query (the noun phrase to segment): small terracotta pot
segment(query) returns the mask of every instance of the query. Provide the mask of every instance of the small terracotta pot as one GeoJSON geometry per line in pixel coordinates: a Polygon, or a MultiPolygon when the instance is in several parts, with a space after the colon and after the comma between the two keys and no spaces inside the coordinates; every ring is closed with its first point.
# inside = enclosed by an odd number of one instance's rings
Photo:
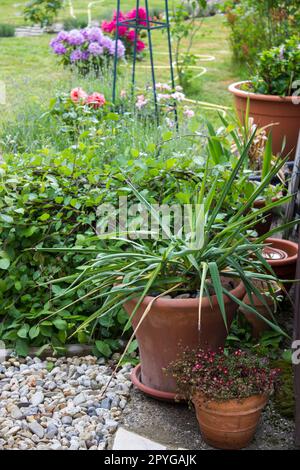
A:
{"type": "MultiPolygon", "coordinates": [[[[294,280],[296,276],[296,266],[298,255],[298,244],[289,240],[273,238],[269,238],[264,241],[264,243],[270,245],[270,249],[269,247],[264,250],[264,255],[268,263],[272,268],[277,276],[279,280],[294,280]]],[[[292,283],[284,283],[284,285],[287,290],[291,288],[292,283]]]]}
{"type": "Polygon", "coordinates": [[[208,401],[201,393],[196,393],[193,398],[193,401],[199,425],[202,436],[206,443],[213,447],[221,449],[232,449],[237,450],[248,446],[253,439],[260,419],[261,413],[269,398],[263,395],[256,395],[245,399],[237,400],[230,400],[222,402],[214,401],[208,401]]]}
{"type": "MultiPolygon", "coordinates": [[[[143,385],[158,392],[171,393],[175,396],[176,390],[176,381],[163,371],[169,364],[177,359],[182,350],[188,347],[192,349],[199,347],[215,350],[224,346],[228,333],[224,324],[216,296],[212,295],[210,299],[204,297],[202,302],[201,325],[200,336],[198,330],[198,316],[199,298],[177,299],[170,299],[160,298],[155,301],[146,317],[137,332],[137,337],[141,362],[141,375],[140,380],[143,385]]],[[[224,296],[224,300],[228,327],[229,329],[239,305],[229,298],[224,296]]],[[[135,329],[152,297],[146,296],[133,318],[132,323],[135,329]]],[[[241,301],[245,294],[245,288],[241,282],[230,292],[241,301]]],[[[136,305],[138,299],[133,299],[123,306],[130,316],[136,305]]]]}
{"type": "Polygon", "coordinates": [[[281,152],[283,141],[286,137],[286,145],[284,150],[285,156],[291,151],[290,159],[294,159],[300,126],[300,105],[293,104],[293,97],[285,97],[257,94],[241,90],[241,85],[252,82],[246,81],[235,83],[229,86],[229,91],[234,94],[236,108],[241,122],[244,122],[247,108],[247,101],[249,97],[249,115],[260,128],[272,124],[276,124],[267,129],[272,132],[273,142],[273,151],[276,155],[281,152]]]}

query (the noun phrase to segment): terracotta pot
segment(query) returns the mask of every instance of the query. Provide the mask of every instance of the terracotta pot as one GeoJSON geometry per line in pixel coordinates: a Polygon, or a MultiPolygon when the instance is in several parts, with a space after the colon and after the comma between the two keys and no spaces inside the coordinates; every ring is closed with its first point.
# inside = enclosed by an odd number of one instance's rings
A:
{"type": "MultiPolygon", "coordinates": [[[[242,312],[245,317],[252,327],[252,333],[255,338],[259,338],[264,331],[270,329],[270,326],[262,319],[253,313],[249,312],[246,308],[240,306],[240,312],[242,312]]],[[[252,296],[253,304],[251,301],[247,293],[243,299],[243,303],[250,306],[256,310],[259,314],[266,318],[270,320],[272,319],[271,315],[267,307],[260,298],[253,294],[252,296]]],[[[274,315],[276,312],[276,299],[272,298],[271,296],[266,294],[266,288],[262,282],[256,281],[255,283],[257,288],[259,289],[266,303],[274,315]]],[[[281,290],[278,285],[274,289],[274,294],[277,298],[281,293],[281,290]]]]}
{"type": "MultiPolygon", "coordinates": [[[[265,248],[263,253],[265,258],[268,263],[272,268],[279,279],[286,280],[294,280],[296,276],[296,266],[298,254],[298,244],[289,240],[273,238],[268,238],[263,242],[271,246],[265,248]]],[[[285,288],[288,289],[292,286],[292,283],[284,283],[285,288]]]]}
{"type": "Polygon", "coordinates": [[[270,128],[273,138],[273,151],[276,155],[281,152],[283,141],[286,137],[286,143],[284,151],[286,156],[291,151],[290,159],[294,159],[300,126],[300,105],[293,104],[293,97],[284,97],[258,94],[240,90],[241,84],[250,83],[249,81],[235,83],[229,86],[229,91],[234,94],[235,104],[240,119],[243,123],[246,113],[248,97],[250,102],[249,115],[260,128],[275,123],[270,128]]]}
{"type": "MultiPolygon", "coordinates": [[[[228,333],[224,324],[216,296],[212,295],[210,299],[203,297],[202,308],[201,332],[199,336],[198,327],[198,315],[199,299],[195,298],[181,299],[160,298],[155,301],[146,317],[142,323],[136,335],[138,343],[141,362],[141,382],[145,386],[157,391],[176,393],[176,384],[174,379],[164,373],[163,369],[167,367],[172,361],[176,360],[181,351],[187,347],[194,349],[200,346],[216,350],[224,345],[228,333]]],[[[227,297],[224,297],[228,328],[230,326],[239,305],[227,297]]],[[[132,322],[134,329],[152,298],[147,295],[133,318],[132,322]]],[[[244,286],[241,282],[230,292],[241,300],[245,294],[244,286]]],[[[124,305],[127,312],[131,314],[138,300],[134,299],[124,305]]]]}
{"type": "Polygon", "coordinates": [[[229,400],[224,402],[208,401],[201,394],[197,393],[193,398],[193,401],[202,436],[206,443],[213,447],[221,449],[240,449],[246,447],[251,443],[258,425],[261,413],[269,398],[263,395],[256,395],[245,399],[237,400],[229,400]]]}

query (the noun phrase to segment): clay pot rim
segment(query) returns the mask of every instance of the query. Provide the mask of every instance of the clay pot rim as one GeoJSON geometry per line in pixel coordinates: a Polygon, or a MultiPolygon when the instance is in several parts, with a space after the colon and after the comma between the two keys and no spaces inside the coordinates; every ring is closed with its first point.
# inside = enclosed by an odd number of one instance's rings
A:
{"type": "Polygon", "coordinates": [[[241,90],[240,87],[241,85],[251,83],[251,81],[249,80],[244,80],[246,81],[242,81],[231,84],[228,88],[229,91],[236,96],[247,99],[248,97],[254,100],[261,101],[266,101],[280,103],[292,103],[293,97],[291,96],[283,97],[276,95],[265,95],[248,91],[241,90]]]}
{"type": "Polygon", "coordinates": [[[212,405],[216,410],[224,407],[225,406],[229,407],[238,408],[251,402],[252,401],[258,401],[262,403],[262,408],[266,404],[269,399],[269,394],[258,394],[252,395],[248,397],[224,400],[218,400],[207,398],[204,394],[196,391],[193,396],[192,401],[199,401],[204,404],[208,404],[212,405]]]}
{"type": "Polygon", "coordinates": [[[271,244],[271,248],[273,243],[274,244],[274,248],[276,248],[280,249],[288,254],[288,257],[283,259],[273,260],[265,260],[272,266],[280,266],[292,264],[296,262],[297,262],[298,256],[298,244],[289,240],[274,238],[268,238],[263,242],[266,244],[271,244]],[[295,254],[293,255],[289,255],[285,248],[288,246],[295,254]]]}
{"type": "MultiPolygon", "coordinates": [[[[255,208],[262,208],[266,206],[266,198],[259,198],[254,201],[253,206],[255,208]]],[[[274,196],[271,201],[272,203],[275,202],[276,202],[282,198],[282,196],[278,195],[279,196],[274,196]]]]}
{"type": "MultiPolygon", "coordinates": [[[[153,303],[157,307],[167,307],[184,309],[187,308],[196,307],[199,303],[199,298],[190,298],[184,299],[172,298],[172,299],[160,297],[153,303]]],[[[202,302],[202,308],[218,306],[219,304],[216,295],[211,295],[210,299],[207,297],[203,297],[202,302]]],[[[229,292],[233,295],[238,298],[242,298],[246,290],[242,281],[240,280],[236,287],[229,292]]],[[[141,305],[146,306],[155,298],[152,296],[146,296],[141,304],[141,305]]],[[[225,305],[233,301],[227,296],[223,295],[225,305]]],[[[130,300],[129,299],[128,303],[133,301],[137,302],[138,297],[135,298],[130,300]]]]}
{"type": "Polygon", "coordinates": [[[141,364],[139,364],[131,371],[130,376],[131,381],[135,387],[139,389],[140,391],[153,398],[163,401],[172,402],[176,402],[180,401],[182,402],[185,400],[176,400],[176,393],[162,391],[145,385],[141,382],[141,364]]]}

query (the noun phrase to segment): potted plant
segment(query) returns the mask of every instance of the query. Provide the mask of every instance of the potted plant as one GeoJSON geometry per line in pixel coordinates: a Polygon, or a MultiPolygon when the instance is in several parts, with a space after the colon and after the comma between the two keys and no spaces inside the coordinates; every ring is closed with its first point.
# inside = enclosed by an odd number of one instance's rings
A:
{"type": "MultiPolygon", "coordinates": [[[[198,209],[187,215],[189,230],[183,233],[181,224],[176,231],[167,226],[157,210],[135,187],[127,177],[124,182],[140,204],[157,224],[156,232],[146,232],[146,239],[142,230],[136,230],[131,240],[129,231],[122,235],[110,234],[98,235],[106,240],[102,251],[96,251],[97,258],[86,266],[82,266],[80,275],[67,278],[70,285],[65,291],[66,296],[79,285],[90,285],[90,293],[84,297],[103,299],[103,305],[81,325],[81,329],[124,306],[129,316],[127,328],[132,325],[138,342],[142,368],[135,370],[133,379],[140,388],[150,395],[164,399],[174,399],[176,386],[174,378],[165,376],[163,369],[176,358],[184,346],[200,347],[216,350],[224,345],[233,318],[246,292],[253,293],[266,302],[253,282],[256,278],[277,281],[268,270],[268,265],[261,254],[264,245],[247,236],[261,215],[279,203],[274,202],[256,211],[247,213],[254,201],[278,171],[283,162],[277,164],[249,197],[243,206],[238,205],[223,219],[224,202],[235,187],[236,179],[244,164],[251,143],[250,139],[232,169],[221,167],[214,168],[213,179],[208,170],[209,158],[201,174],[200,183],[195,186],[191,202],[198,209]]],[[[265,319],[268,324],[281,331],[278,326],[265,319]]],[[[256,312],[252,306],[246,306],[250,312],[256,312]]]]}
{"type": "Polygon", "coordinates": [[[222,449],[240,449],[246,447],[251,443],[258,425],[262,410],[267,403],[269,395],[273,392],[274,384],[279,373],[277,369],[270,370],[266,362],[240,350],[232,351],[210,351],[199,349],[195,351],[186,350],[179,359],[170,365],[166,371],[175,378],[179,396],[191,400],[194,405],[202,436],[206,443],[214,447],[222,449]]]}
{"type": "Polygon", "coordinates": [[[274,47],[262,53],[258,64],[256,76],[250,81],[240,82],[230,85],[229,91],[234,94],[236,108],[241,121],[245,118],[248,100],[250,104],[250,116],[253,117],[255,124],[261,127],[272,125],[273,143],[273,153],[280,154],[285,143],[285,153],[290,154],[290,159],[294,157],[300,126],[300,106],[299,91],[300,69],[300,41],[298,37],[294,36],[286,41],[281,47],[274,47]]]}
{"type": "MultiPolygon", "coordinates": [[[[267,135],[267,128],[260,128],[254,123],[253,118],[248,118],[249,110],[247,106],[245,122],[244,124],[238,119],[234,124],[235,128],[228,120],[221,116],[224,127],[218,134],[211,125],[208,126],[209,132],[209,145],[215,149],[220,145],[220,150],[216,153],[221,156],[222,160],[218,160],[215,153],[211,148],[210,153],[213,157],[213,164],[234,165],[235,163],[234,155],[238,159],[242,150],[254,134],[254,136],[248,150],[248,157],[245,161],[244,167],[244,171],[241,175],[240,181],[236,180],[236,188],[240,193],[240,199],[248,200],[248,197],[255,191],[257,186],[267,177],[269,173],[279,160],[272,152],[272,134],[267,135]]],[[[253,202],[252,210],[257,210],[264,207],[271,202],[279,201],[282,197],[285,180],[285,175],[283,170],[280,166],[278,173],[274,175],[272,179],[269,183],[253,202]]],[[[258,235],[261,236],[269,232],[273,221],[273,210],[265,212],[254,227],[258,235]]]]}

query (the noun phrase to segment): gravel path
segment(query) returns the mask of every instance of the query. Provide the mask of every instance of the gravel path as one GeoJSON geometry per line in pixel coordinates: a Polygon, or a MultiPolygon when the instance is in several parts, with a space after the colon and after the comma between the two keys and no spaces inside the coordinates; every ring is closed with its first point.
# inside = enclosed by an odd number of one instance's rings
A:
{"type": "Polygon", "coordinates": [[[98,359],[92,356],[65,358],[47,358],[44,362],[37,358],[16,359],[12,357],[0,364],[0,450],[7,449],[68,450],[103,450],[109,445],[113,435],[117,429],[119,420],[128,401],[131,385],[129,377],[131,366],[126,364],[111,382],[103,398],[102,392],[110,377],[112,370],[102,359],[98,359]]]}

